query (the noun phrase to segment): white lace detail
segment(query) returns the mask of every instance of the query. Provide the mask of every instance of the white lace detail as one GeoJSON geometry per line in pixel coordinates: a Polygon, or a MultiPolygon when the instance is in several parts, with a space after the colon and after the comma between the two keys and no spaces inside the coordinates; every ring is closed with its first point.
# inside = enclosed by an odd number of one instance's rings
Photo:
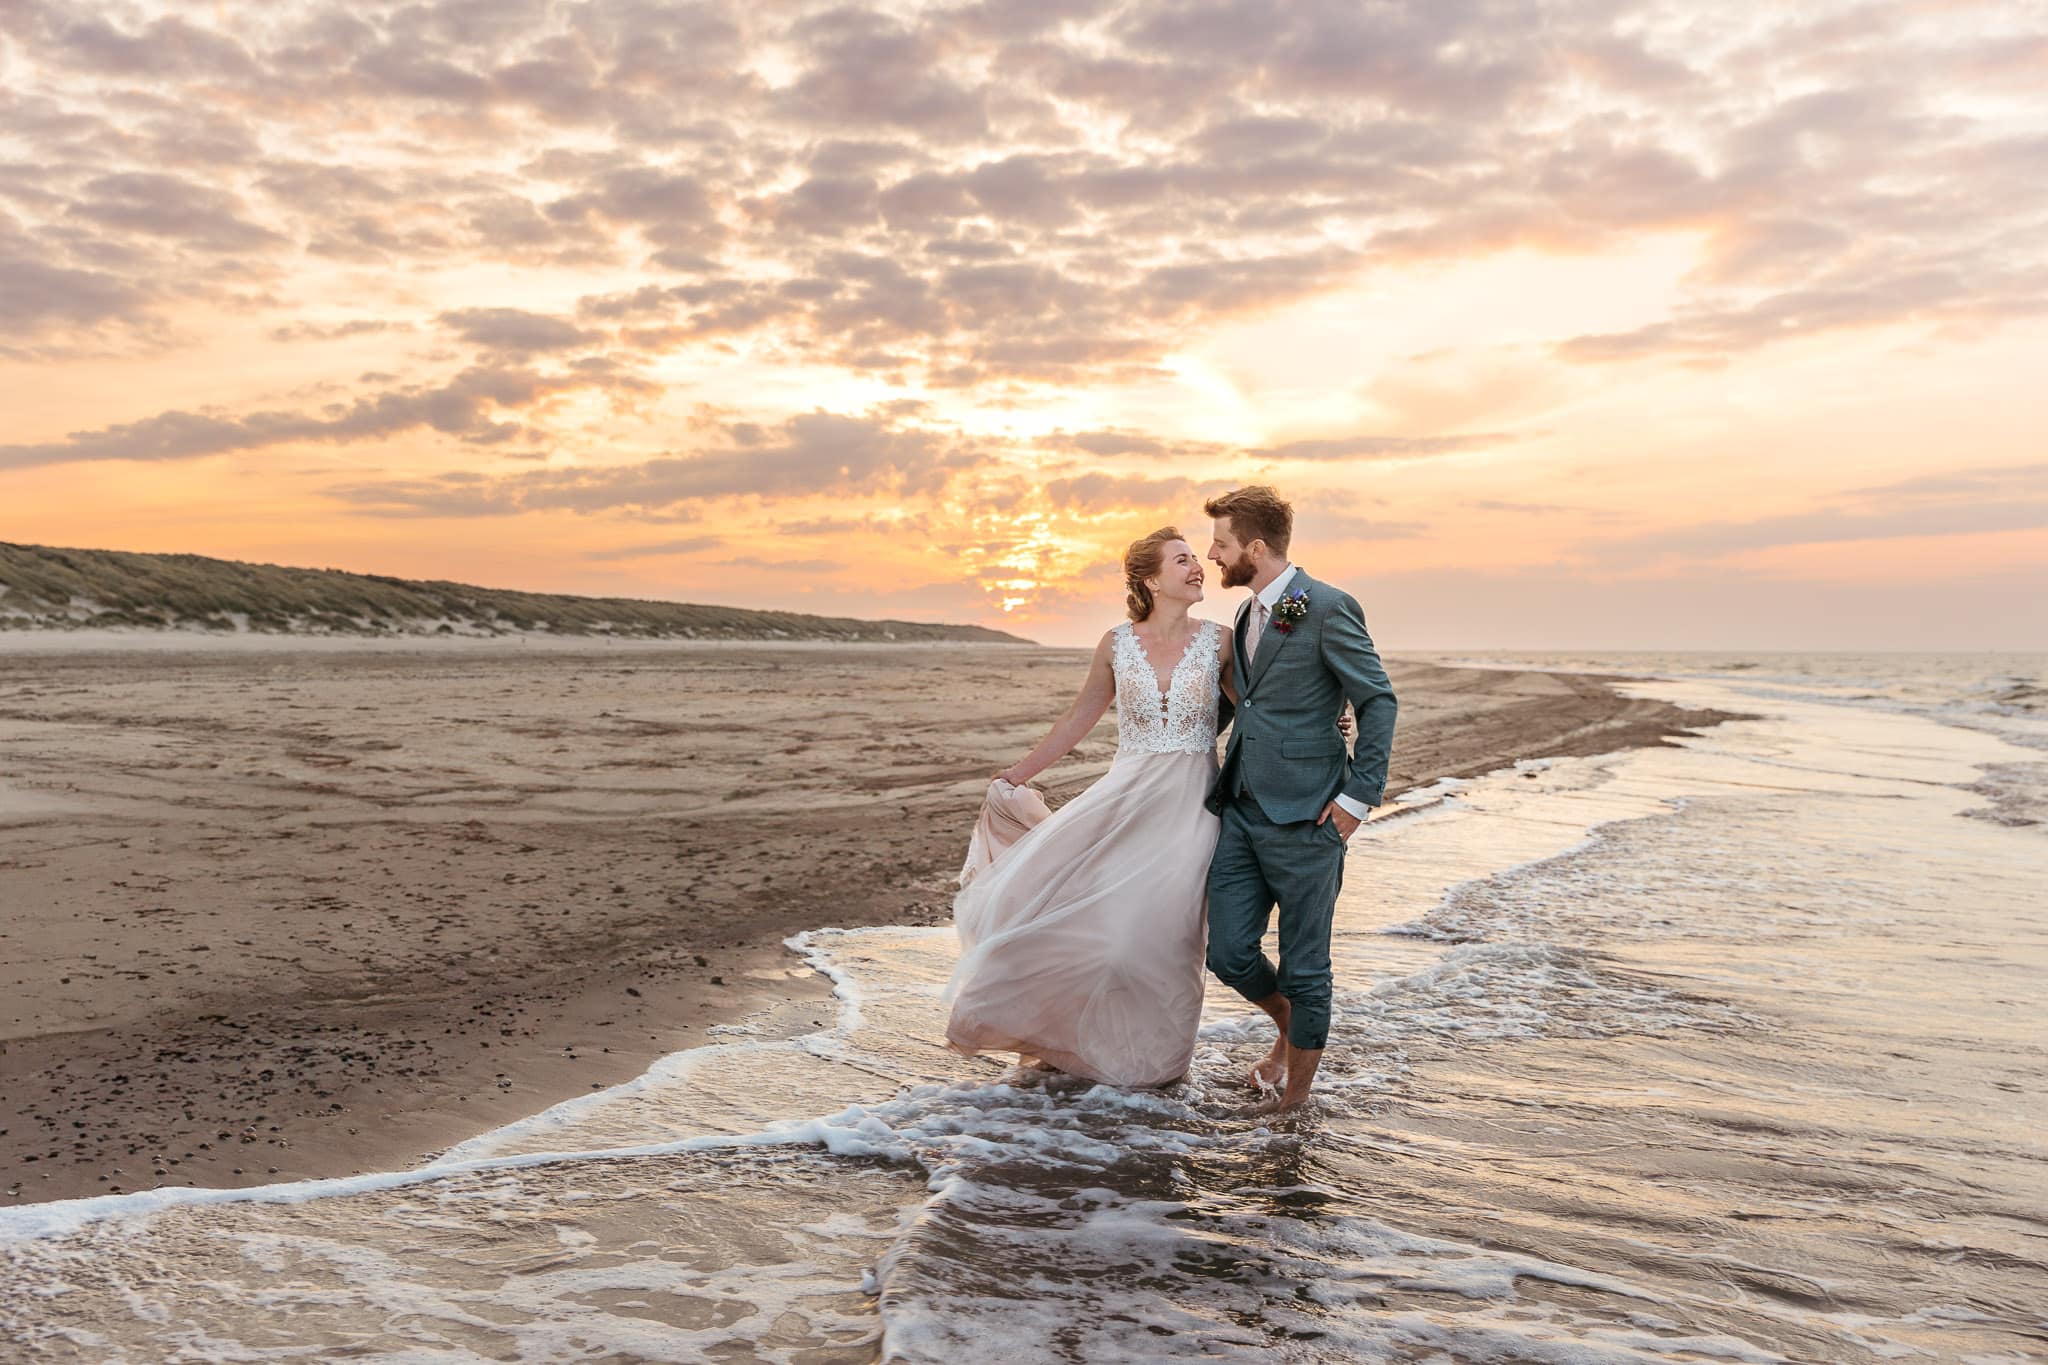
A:
{"type": "Polygon", "coordinates": [[[1217,732],[1218,665],[1217,650],[1221,627],[1211,621],[1202,621],[1171,673],[1165,693],[1160,692],[1157,675],[1130,623],[1123,623],[1114,631],[1113,666],[1117,691],[1120,753],[1199,753],[1213,750],[1217,732]]]}

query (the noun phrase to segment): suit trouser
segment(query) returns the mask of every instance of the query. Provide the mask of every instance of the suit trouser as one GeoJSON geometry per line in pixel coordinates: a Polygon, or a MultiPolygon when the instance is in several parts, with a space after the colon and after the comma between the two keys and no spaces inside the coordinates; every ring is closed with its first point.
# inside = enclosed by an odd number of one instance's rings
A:
{"type": "Polygon", "coordinates": [[[1289,1043],[1298,1048],[1321,1049],[1327,1041],[1332,991],[1330,940],[1334,904],[1342,882],[1346,845],[1333,819],[1279,824],[1268,819],[1255,801],[1241,794],[1226,801],[1221,813],[1221,828],[1208,879],[1208,967],[1221,981],[1254,1002],[1278,992],[1290,1002],[1289,1043]],[[1275,905],[1279,912],[1280,962],[1275,966],[1260,947],[1275,905]]]}

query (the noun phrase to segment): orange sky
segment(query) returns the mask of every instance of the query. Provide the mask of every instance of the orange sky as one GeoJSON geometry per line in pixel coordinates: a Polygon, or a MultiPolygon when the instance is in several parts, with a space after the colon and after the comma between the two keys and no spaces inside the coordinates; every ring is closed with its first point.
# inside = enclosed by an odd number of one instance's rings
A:
{"type": "Polygon", "coordinates": [[[2048,23],[2006,4],[1676,8],[1644,2],[1137,4],[1008,0],[949,7],[595,3],[26,4],[0,19],[0,540],[209,554],[521,587],[1000,624],[1050,642],[1084,643],[1118,616],[1120,546],[1166,521],[1206,547],[1202,497],[1242,481],[1277,483],[1299,506],[1296,560],[1357,594],[1384,648],[2048,648],[2048,23]]]}

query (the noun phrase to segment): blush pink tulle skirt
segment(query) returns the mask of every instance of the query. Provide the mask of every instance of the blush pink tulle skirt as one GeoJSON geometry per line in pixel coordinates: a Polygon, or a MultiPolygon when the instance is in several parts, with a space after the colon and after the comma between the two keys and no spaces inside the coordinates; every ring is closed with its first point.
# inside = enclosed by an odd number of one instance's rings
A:
{"type": "MultiPolygon", "coordinates": [[[[948,1044],[961,1052],[1016,1051],[1073,1074],[1124,1087],[1157,1086],[1184,1076],[1192,1057],[1204,991],[1206,877],[1220,823],[1202,804],[1217,771],[1214,753],[1121,753],[1102,779],[979,866],[954,902],[962,955],[949,985],[948,1044]]],[[[991,791],[1004,832],[1016,821],[1016,790],[991,791]]]]}

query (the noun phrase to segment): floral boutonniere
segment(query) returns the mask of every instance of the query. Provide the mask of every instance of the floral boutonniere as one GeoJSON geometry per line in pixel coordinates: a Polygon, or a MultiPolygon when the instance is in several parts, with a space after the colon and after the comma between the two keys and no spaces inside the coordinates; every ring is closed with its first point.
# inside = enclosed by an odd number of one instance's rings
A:
{"type": "Polygon", "coordinates": [[[1305,619],[1309,604],[1308,594],[1305,588],[1298,588],[1292,592],[1284,594],[1275,604],[1271,612],[1274,627],[1284,633],[1290,633],[1295,626],[1305,619]]]}

